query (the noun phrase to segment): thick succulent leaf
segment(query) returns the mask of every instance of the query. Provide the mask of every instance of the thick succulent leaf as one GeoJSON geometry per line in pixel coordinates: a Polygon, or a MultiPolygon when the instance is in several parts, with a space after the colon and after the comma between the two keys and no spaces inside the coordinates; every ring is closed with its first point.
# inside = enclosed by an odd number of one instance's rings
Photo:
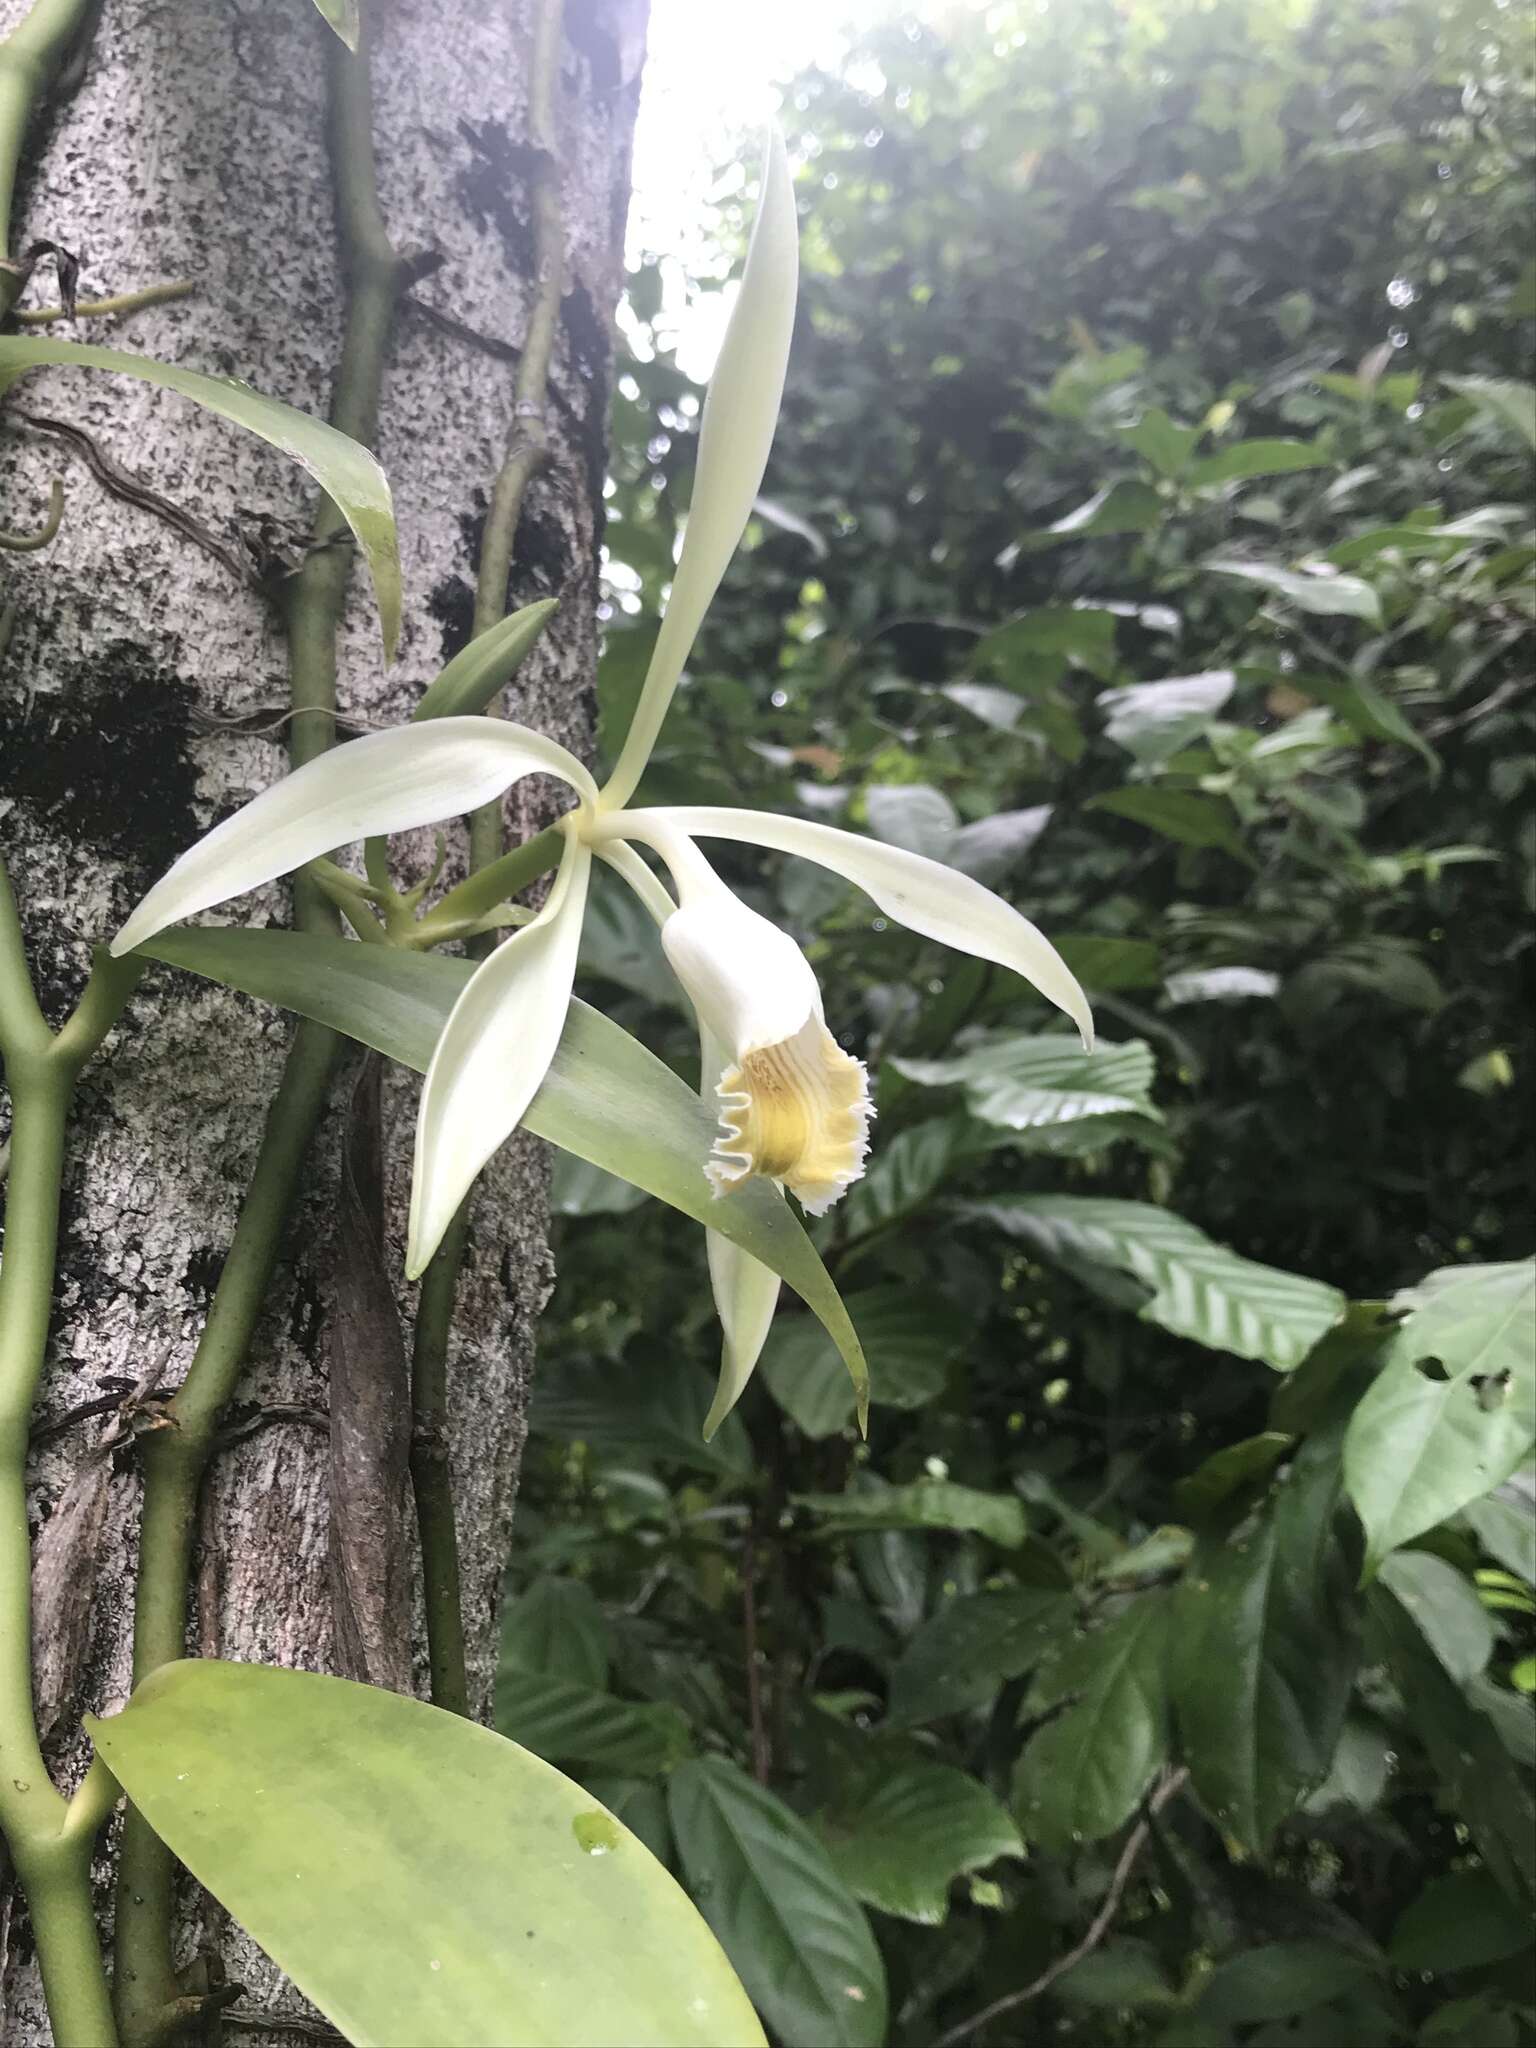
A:
{"type": "Polygon", "coordinates": [[[1090,1008],[1080,985],[1045,936],[1009,904],[972,878],[919,854],[835,828],[773,813],[710,807],[688,807],[630,814],[640,838],[647,820],[691,836],[741,841],[815,861],[865,891],[888,916],[923,936],[1007,968],[1025,978],[1076,1022],[1086,1045],[1092,1045],[1093,1027],[1090,1008]]]}
{"type": "Polygon", "coordinates": [[[359,46],[361,25],[360,16],[360,0],[315,0],[319,12],[349,50],[356,51],[359,46]]]}
{"type": "Polygon", "coordinates": [[[1249,1261],[1215,1242],[1187,1221],[1153,1205],[1098,1198],[1053,1195],[1006,1197],[957,1205],[960,1213],[995,1226],[1049,1258],[1077,1267],[1099,1267],[1123,1273],[1151,1291],[1138,1310],[1142,1318],[1201,1344],[1289,1371],[1345,1310],[1345,1298],[1331,1286],[1249,1261]]]}
{"type": "Polygon", "coordinates": [[[747,525],[766,469],[783,390],[794,323],[798,276],[797,226],[792,181],[782,139],[776,128],[769,136],[762,177],[761,196],[739,292],[707,393],[684,544],[642,691],[611,786],[613,802],[625,802],[638,783],[705,614],[747,525]]]}
{"type": "Polygon", "coordinates": [[[1440,1269],[1393,1300],[1394,1310],[1408,1311],[1383,1353],[1380,1372],[1353,1414],[1344,1449],[1345,1484],[1367,1530],[1367,1576],[1386,1555],[1500,1485],[1523,1463],[1536,1437],[1536,1260],[1440,1269]]]}
{"type": "Polygon", "coordinates": [[[683,1764],[668,1780],[668,1805],[677,1847],[689,1887],[760,2009],[783,2041],[819,2048],[880,2048],[886,2038],[886,1987],[884,1966],[862,1910],[837,1873],[817,1836],[781,1800],[724,1759],[710,1758],[683,1764]]]}
{"type": "Polygon", "coordinates": [[[213,376],[127,352],[31,335],[0,337],[0,391],[28,369],[49,366],[75,366],[129,376],[170,389],[259,436],[306,469],[334,501],[356,537],[370,571],[379,608],[386,660],[393,660],[400,626],[401,586],[397,536],[390,492],[382,467],[366,449],[331,426],[262,395],[237,380],[213,376]]]}
{"type": "Polygon", "coordinates": [[[450,1015],[435,1048],[422,1093],[417,1121],[406,1270],[408,1279],[422,1274],[483,1166],[520,1123],[559,1046],[572,994],[591,857],[586,845],[570,837],[547,902],[533,923],[512,934],[476,969],[450,1015]]]}
{"type": "Polygon", "coordinates": [[[1030,1740],[1017,1764],[1013,1802],[1026,1837],[1060,1853],[1113,1832],[1127,1820],[1166,1756],[1169,1732],[1165,1670],[1170,1604],[1166,1594],[1144,1593],[1104,1626],[1073,1641],[1039,1669],[1028,1702],[1033,1713],[1062,1708],[1030,1740]]]}
{"type": "Polygon", "coordinates": [[[1205,1539],[1176,1594],[1170,1671],[1175,1710],[1196,1789],[1219,1825],[1255,1855],[1263,1854],[1276,1827],[1327,1774],[1338,1743],[1358,1656],[1350,1599],[1351,1576],[1334,1535],[1334,1512],[1341,1492],[1337,1430],[1307,1440],[1289,1476],[1255,1522],[1205,1539]]]}
{"type": "MultiPolygon", "coordinates": [[[[862,1349],[836,1289],[790,1206],[766,1183],[755,1180],[716,1200],[703,1174],[715,1127],[698,1095],[619,1026],[573,999],[558,1050],[523,1118],[524,1128],[659,1198],[740,1245],[794,1288],[826,1325],[853,1379],[861,1405],[868,1402],[868,1374],[862,1349]]],[[[308,934],[209,928],[163,934],[142,950],[159,959],[307,1015],[425,1073],[444,1024],[474,970],[472,963],[308,934]]]]}
{"type": "Polygon", "coordinates": [[[589,801],[597,792],[588,771],[569,751],[530,728],[472,716],[369,734],[328,751],[266,789],[189,848],[140,902],[112,943],[113,954],[129,952],[168,926],[291,871],[330,850],[362,839],[430,824],[489,802],[516,780],[536,772],[556,775],[589,801]]]}
{"type": "Polygon", "coordinates": [[[301,1672],[204,1660],[166,1665],[139,1688],[122,1714],[88,1724],[99,1753],[159,1837],[357,2048],[630,2048],[763,2043],[760,2026],[714,1938],[675,1882],[634,1836],[575,1784],[518,1746],[462,1718],[377,1688],[301,1672]]]}
{"type": "Polygon", "coordinates": [[[444,667],[429,686],[412,714],[412,722],[481,713],[508,681],[541,636],[560,600],[547,598],[520,608],[474,639],[444,667]]]}

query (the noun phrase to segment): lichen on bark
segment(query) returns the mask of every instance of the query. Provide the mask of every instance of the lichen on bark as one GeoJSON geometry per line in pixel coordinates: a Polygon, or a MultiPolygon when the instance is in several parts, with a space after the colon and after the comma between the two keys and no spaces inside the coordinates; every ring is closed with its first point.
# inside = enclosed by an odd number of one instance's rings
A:
{"type": "MultiPolygon", "coordinates": [[[[67,490],[64,526],[50,549],[0,565],[17,623],[0,667],[0,823],[43,1002],[56,1021],[83,979],[88,951],[182,844],[281,772],[286,653],[274,608],[152,514],[106,493],[65,442],[0,426],[0,524],[24,526],[57,474],[67,490]]],[[[234,376],[317,415],[326,412],[339,341],[341,297],[324,135],[323,26],[310,0],[237,7],[232,0],[110,0],[79,88],[37,123],[24,169],[19,242],[44,234],[79,253],[87,297],[187,276],[194,292],[116,324],[81,321],[77,334],[234,376]]],[[[53,1340],[31,1467],[35,1535],[98,1459],[111,1476],[76,1520],[75,1570],[93,1574],[88,1626],[52,1756],[64,1783],[83,1768],[78,1713],[116,1705],[127,1692],[138,1487],[130,1432],[102,1399],[137,1388],[139,1428],[187,1369],[289,1039],[289,1022],[245,998],[157,969],[83,1085],[73,1132],[53,1340]]],[[[560,612],[512,687],[510,712],[588,751],[609,354],[643,30],[642,0],[572,0],[561,73],[559,131],[568,283],[551,375],[551,461],[528,489],[508,601],[559,595],[560,612]]],[[[334,1663],[324,1434],[338,1118],[332,1111],[231,1418],[237,1433],[206,1485],[188,1645],[196,1652],[327,1669],[334,1663]]],[[[415,295],[496,342],[517,346],[533,295],[523,86],[528,8],[380,0],[374,60],[380,198],[396,246],[443,257],[415,295]]],[[[513,368],[424,315],[404,311],[386,376],[378,448],[396,495],[407,601],[400,660],[384,671],[370,599],[358,580],[340,637],[341,709],[361,725],[397,720],[467,631],[479,528],[509,432],[513,368]]],[[[541,1147],[517,1139],[487,1174],[476,1212],[451,1361],[451,1432],[473,1688],[487,1702],[537,1316],[550,1286],[541,1147]]],[[[113,457],[237,548],[303,533],[312,500],[302,475],[269,450],[159,390],[77,371],[30,376],[26,406],[80,426],[113,457]]],[[[215,1946],[251,2017],[300,2009],[257,1952],[189,1887],[181,1954],[215,1946]]],[[[21,2048],[49,2041],[24,1933],[13,1920],[8,1963],[0,1963],[0,2033],[21,2048]]],[[[389,1247],[398,1272],[414,1082],[392,1073],[385,1084],[389,1247]]],[[[545,822],[559,799],[525,783],[508,801],[519,834],[545,822]]],[[[216,914],[254,923],[286,920],[279,887],[216,914]]],[[[421,835],[396,845],[402,867],[429,855],[421,835]]],[[[21,0],[0,0],[0,33],[25,11],[21,0]]]]}

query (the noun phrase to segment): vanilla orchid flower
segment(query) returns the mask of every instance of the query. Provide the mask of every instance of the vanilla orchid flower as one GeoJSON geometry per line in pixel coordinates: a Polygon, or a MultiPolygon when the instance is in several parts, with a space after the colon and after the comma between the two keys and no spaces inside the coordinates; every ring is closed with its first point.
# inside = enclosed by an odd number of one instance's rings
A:
{"type": "MultiPolygon", "coordinates": [[[[484,1163],[519,1124],[550,1067],[569,1010],[592,855],[616,867],[657,918],[666,955],[698,1014],[702,1095],[718,1112],[720,1133],[700,1168],[720,1202],[753,1176],[786,1190],[819,1216],[863,1173],[871,1114],[865,1070],[827,1031],[817,978],[794,940],[739,900],[700,854],[696,840],[723,837],[814,860],[864,891],[885,915],[919,934],[1019,973],[1072,1018],[1090,1045],[1093,1023],[1083,991],[1050,942],[1014,908],[972,878],[915,853],[807,820],[725,807],[629,808],[707,608],[747,524],[766,466],[787,364],[798,277],[794,201],[783,143],[771,137],[746,269],[704,410],[692,505],[661,628],[625,745],[603,789],[573,754],[532,729],[480,716],[443,716],[351,741],[299,769],[219,825],[178,860],[129,917],[111,948],[123,954],[174,923],[357,840],[437,822],[494,800],[519,777],[541,771],[565,780],[578,802],[561,820],[562,858],[544,908],[477,968],[439,1036],[421,1097],[406,1270],[420,1275],[484,1163]],[[673,876],[676,903],[634,848],[656,852],[673,876]]],[[[719,1232],[707,1232],[709,1267],[726,1340],[710,1431],[745,1387],[767,1335],[778,1293],[778,1276],[719,1232]]]]}

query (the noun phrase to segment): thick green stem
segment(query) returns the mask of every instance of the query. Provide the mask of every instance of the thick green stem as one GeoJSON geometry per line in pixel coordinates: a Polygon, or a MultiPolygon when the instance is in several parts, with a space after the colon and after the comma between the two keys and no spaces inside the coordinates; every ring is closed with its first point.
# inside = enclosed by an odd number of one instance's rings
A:
{"type": "MultiPolygon", "coordinates": [[[[222,1413],[239,1382],[343,1040],[323,1027],[301,1020],[268,1119],[258,1162],[195,1356],[170,1410],[171,1427],[153,1434],[146,1447],[134,1657],[135,1683],[182,1653],[198,1501],[222,1413]]],[[[332,402],[331,423],[365,445],[374,439],[383,373],[402,275],[379,212],[375,186],[367,41],[354,56],[333,36],[325,33],[330,81],[330,141],[340,247],[349,289],[344,342],[332,402]]],[[[175,1861],[131,1807],[125,1819],[117,1888],[115,1997],[125,2048],[147,2048],[162,2039],[180,1992],[172,1968],[175,1861]]],[[[292,706],[290,763],[300,767],[333,744],[336,701],[336,640],[351,572],[351,549],[339,544],[346,526],[332,501],[323,497],[314,520],[311,551],[293,586],[287,611],[292,706]]],[[[311,876],[295,881],[294,918],[300,930],[335,932],[335,911],[311,876]]]]}
{"type": "Polygon", "coordinates": [[[12,1106],[10,1163],[5,1185],[5,1236],[0,1261],[0,1826],[27,1901],[55,2040],[85,2048],[112,2048],[115,2037],[91,1895],[90,1852],[94,1830],[69,1825],[69,1806],[53,1785],[40,1750],[32,1704],[30,1551],[25,1482],[30,1417],[44,1369],[55,1273],[66,1128],[75,1080],[113,1025],[138,977],[138,963],[97,963],[78,1007],[57,1038],[50,1030],[33,994],[10,880],[0,865],[0,1049],[12,1106]]]}
{"type": "Polygon", "coordinates": [[[25,283],[24,273],[11,259],[10,228],[18,166],[31,115],[50,86],[71,45],[88,18],[91,0],[36,0],[32,9],[0,46],[0,328],[5,325],[25,283]]]}
{"type": "Polygon", "coordinates": [[[90,1870],[93,1837],[55,1835],[47,1844],[30,1844],[16,1852],[17,1871],[27,1899],[49,2018],[57,2048],[116,2048],[117,2037],[92,1901],[90,1870]]]}
{"type": "Polygon", "coordinates": [[[468,1201],[460,1208],[423,1278],[414,1332],[412,1367],[413,1420],[410,1465],[421,1544],[431,1697],[437,1707],[468,1717],[470,1713],[458,1550],[447,1425],[447,1350],[468,1224],[468,1201]]]}

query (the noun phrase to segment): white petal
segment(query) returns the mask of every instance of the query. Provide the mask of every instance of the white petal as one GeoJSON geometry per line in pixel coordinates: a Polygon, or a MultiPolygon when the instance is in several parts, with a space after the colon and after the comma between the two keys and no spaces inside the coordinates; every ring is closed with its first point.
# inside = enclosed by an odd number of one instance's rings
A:
{"type": "Polygon", "coordinates": [[[731,1061],[795,1036],[808,1019],[821,1016],[821,996],[813,971],[794,939],[741,902],[723,883],[707,890],[685,889],[685,903],[668,918],[660,933],[667,958],[705,1026],[723,1044],[731,1061]]]}
{"type": "MultiPolygon", "coordinates": [[[[755,1368],[771,1326],[780,1291],[779,1276],[730,1239],[706,1229],[706,1249],[712,1289],[723,1333],[722,1358],[716,1392],[704,1426],[705,1441],[709,1440],[739,1400],[755,1368]]],[[[724,1049],[705,1025],[700,1028],[701,1087],[707,1095],[725,1063],[724,1049]]]]}
{"type": "Polygon", "coordinates": [[[591,860],[590,849],[571,835],[546,906],[535,921],[516,933],[485,961],[465,987],[437,1043],[423,1089],[417,1127],[407,1259],[407,1277],[416,1278],[426,1266],[481,1168],[518,1124],[546,1074],[561,1037],[572,993],[591,860]]]}
{"type": "Polygon", "coordinates": [[[1093,1040],[1092,1014],[1081,986],[1046,937],[1009,904],[975,880],[926,857],[831,827],[772,813],[713,807],[670,808],[626,813],[621,828],[629,837],[648,840],[651,820],[663,837],[677,833],[746,842],[809,859],[833,870],[868,893],[886,914],[917,933],[1019,973],[1074,1020],[1089,1048],[1093,1040]]]}
{"type": "Polygon", "coordinates": [[[716,1391],[702,1431],[708,1442],[739,1400],[754,1371],[772,1324],[781,1286],[778,1274],[715,1230],[706,1230],[706,1245],[712,1288],[723,1331],[722,1359],[716,1391]]]}
{"type": "Polygon", "coordinates": [[[792,182],[781,136],[770,133],[763,171],[760,201],[740,289],[710,385],[702,420],[694,484],[683,549],[642,692],[605,800],[614,806],[626,801],[638,783],[706,611],[746,527],[765,472],[781,401],[794,321],[798,276],[797,227],[792,182]]]}
{"type": "Polygon", "coordinates": [[[256,797],[190,848],[140,902],[110,946],[114,955],[125,953],[171,924],[291,871],[335,848],[369,837],[429,824],[488,803],[522,776],[543,771],[564,779],[588,804],[596,799],[596,787],[584,765],[559,744],[528,728],[480,716],[446,718],[365,736],[328,751],[256,797]]]}

